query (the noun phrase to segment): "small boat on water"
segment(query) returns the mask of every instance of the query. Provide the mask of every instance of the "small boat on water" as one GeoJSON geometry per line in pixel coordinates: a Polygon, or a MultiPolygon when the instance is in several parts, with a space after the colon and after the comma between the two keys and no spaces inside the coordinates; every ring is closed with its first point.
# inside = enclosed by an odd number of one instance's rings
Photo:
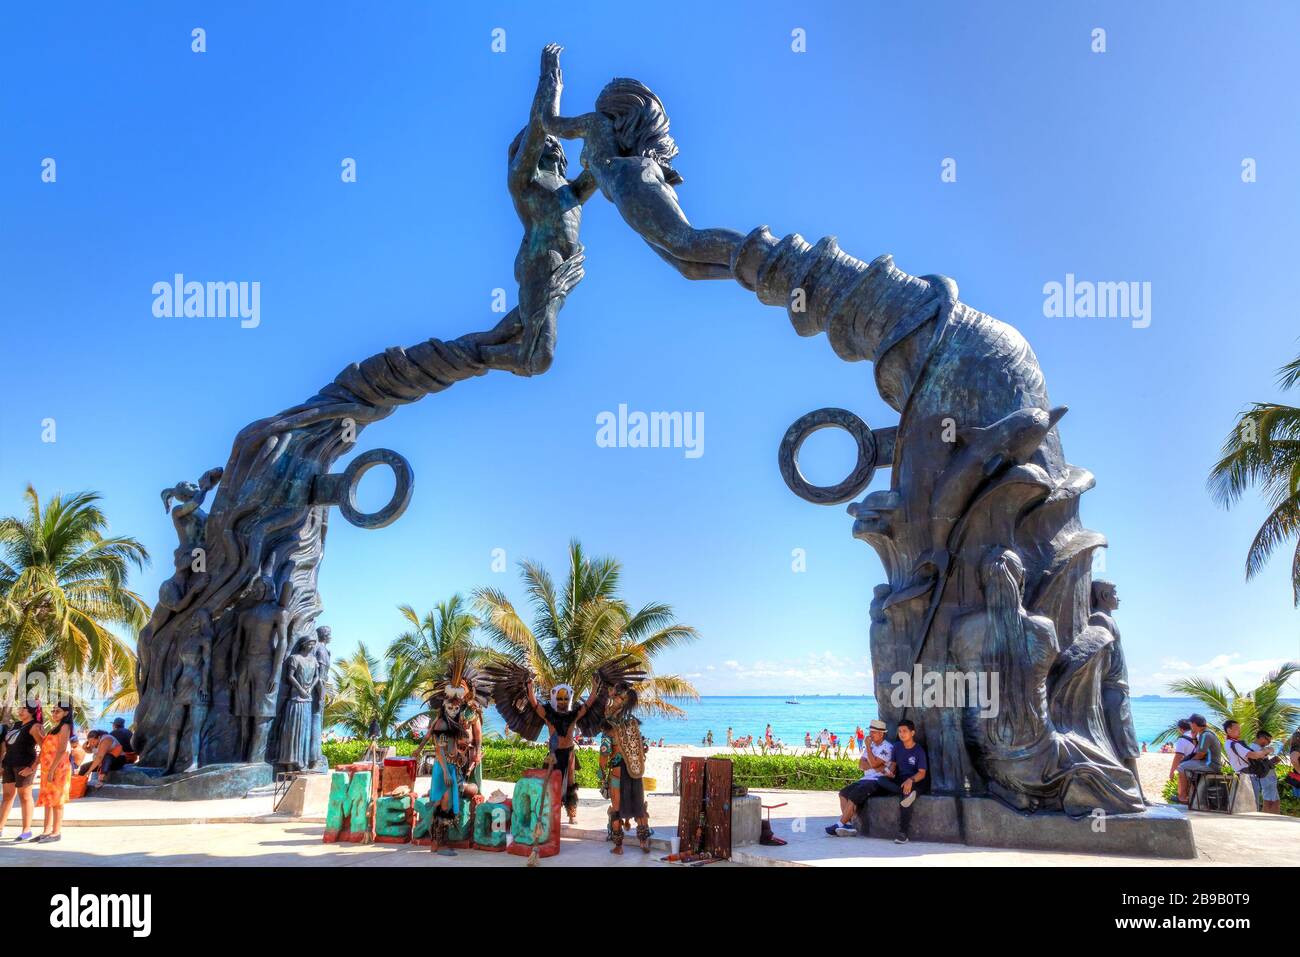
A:
{"type": "Polygon", "coordinates": [[[786,700],[786,705],[797,705],[801,703],[797,700],[786,700]]]}

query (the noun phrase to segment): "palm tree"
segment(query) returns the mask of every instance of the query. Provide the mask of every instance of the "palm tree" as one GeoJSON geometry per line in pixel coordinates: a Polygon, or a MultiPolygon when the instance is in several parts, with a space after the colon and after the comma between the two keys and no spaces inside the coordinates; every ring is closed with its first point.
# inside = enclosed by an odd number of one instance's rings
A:
{"type": "MultiPolygon", "coordinates": [[[[1225,721],[1236,720],[1242,727],[1242,737],[1252,741],[1261,731],[1276,739],[1283,738],[1290,733],[1300,716],[1300,709],[1279,699],[1282,688],[1290,679],[1300,673],[1300,661],[1286,663],[1267,675],[1259,686],[1244,694],[1229,680],[1224,687],[1205,679],[1195,678],[1178,680],[1169,685],[1169,690],[1176,695],[1191,697],[1200,703],[1212,717],[1210,725],[1220,732],[1225,721]]],[[[1181,733],[1175,724],[1156,735],[1155,743],[1173,740],[1181,733]]]]}
{"type": "Polygon", "coordinates": [[[651,603],[634,612],[617,594],[623,568],[614,558],[588,558],[577,540],[570,542],[568,576],[561,592],[546,569],[531,561],[521,562],[522,576],[533,612],[531,626],[525,623],[516,609],[501,591],[484,587],[473,594],[483,617],[483,628],[502,653],[533,670],[541,686],[549,687],[568,682],[579,694],[591,688],[594,672],[600,664],[620,654],[631,654],[649,674],[639,689],[641,711],[673,717],[685,714],[671,699],[698,699],[698,693],[688,680],[676,675],[654,675],[653,658],[669,648],[698,639],[695,628],[676,622],[669,604],[651,603]]]}
{"type": "Polygon", "coordinates": [[[133,712],[139,704],[139,695],[135,680],[135,669],[129,669],[118,676],[118,680],[104,704],[99,716],[102,717],[111,713],[133,712]]]}
{"type": "MultiPolygon", "coordinates": [[[[1237,424],[1224,443],[1220,459],[1212,469],[1208,481],[1209,490],[1216,502],[1226,508],[1234,505],[1248,488],[1257,485],[1273,509],[1257,532],[1246,556],[1246,579],[1251,579],[1259,573],[1277,547],[1292,538],[1300,536],[1300,408],[1282,404],[1257,402],[1239,416],[1237,424]]],[[[1300,381],[1300,357],[1279,370],[1279,385],[1285,391],[1300,381]]],[[[1299,540],[1292,559],[1293,602],[1300,607],[1300,544],[1299,540]]]]}
{"type": "Polygon", "coordinates": [[[435,683],[447,672],[454,655],[464,652],[470,661],[482,661],[493,653],[474,642],[474,634],[480,624],[478,618],[468,609],[462,596],[456,593],[447,601],[439,602],[421,618],[410,605],[401,605],[398,610],[411,627],[396,638],[388,648],[387,657],[394,660],[400,658],[412,663],[418,671],[416,694],[426,698],[433,693],[435,683]]]}
{"type": "Polygon", "coordinates": [[[344,726],[352,737],[367,738],[371,721],[377,720],[382,738],[393,738],[409,723],[400,719],[400,712],[413,695],[418,677],[418,669],[408,660],[399,657],[388,660],[386,675],[381,677],[378,659],[371,655],[362,642],[352,656],[334,664],[333,689],[327,689],[323,721],[325,727],[344,726]]]}
{"type": "Polygon", "coordinates": [[[108,693],[120,679],[134,671],[134,651],[109,628],[116,625],[136,635],[149,619],[150,609],[142,598],[126,586],[131,566],[141,570],[150,560],[144,545],[132,537],[106,537],[107,519],[99,506],[100,494],[87,491],[68,496],[56,495],[44,508],[35,489],[26,487],[27,515],[0,518],[0,671],[15,675],[19,669],[58,671],[89,681],[100,693],[108,693]]]}

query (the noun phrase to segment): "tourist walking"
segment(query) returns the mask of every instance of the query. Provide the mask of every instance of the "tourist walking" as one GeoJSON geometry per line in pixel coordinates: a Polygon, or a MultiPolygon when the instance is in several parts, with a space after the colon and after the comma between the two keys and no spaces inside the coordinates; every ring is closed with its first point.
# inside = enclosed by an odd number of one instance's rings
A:
{"type": "Polygon", "coordinates": [[[69,798],[72,774],[70,741],[74,730],[71,705],[60,702],[51,706],[51,715],[56,725],[45,734],[41,742],[39,803],[43,809],[43,834],[35,839],[35,843],[51,843],[61,841],[61,829],[65,806],[69,798]]]}
{"type": "Polygon", "coordinates": [[[818,757],[827,757],[830,745],[830,739],[828,730],[824,727],[819,733],[816,740],[817,750],[818,757]]]}
{"type": "Polygon", "coordinates": [[[0,795],[0,835],[7,824],[9,814],[16,799],[20,803],[22,827],[14,843],[32,840],[31,824],[34,810],[32,794],[32,787],[39,762],[39,745],[44,736],[40,704],[30,701],[18,710],[17,721],[7,729],[3,738],[3,755],[0,759],[0,777],[2,784],[0,795]]]}

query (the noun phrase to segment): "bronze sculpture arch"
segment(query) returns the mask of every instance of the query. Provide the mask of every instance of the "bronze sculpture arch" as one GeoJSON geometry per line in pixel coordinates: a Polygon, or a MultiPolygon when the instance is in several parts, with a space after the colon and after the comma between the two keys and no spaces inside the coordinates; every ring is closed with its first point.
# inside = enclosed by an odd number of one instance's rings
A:
{"type": "MultiPolygon", "coordinates": [[[[411,492],[409,464],[387,449],[363,453],[339,476],[329,472],[366,427],[408,403],[494,369],[532,376],[549,368],[559,309],[582,276],[581,207],[598,189],[658,255],[689,279],[734,279],[768,305],[782,305],[800,336],[825,335],[840,360],[872,362],[878,392],[900,416],[897,426],[871,431],[847,410],[818,410],[791,426],[777,456],[783,475],[795,493],[820,504],[841,503],[865,489],[877,467],[891,468],[891,485],[850,506],[854,535],[877,550],[887,576],[871,604],[870,642],[881,716],[892,722],[910,716],[929,751],[936,792],[991,795],[1020,811],[1055,810],[1074,815],[1141,811],[1119,633],[1092,617],[1090,558],[1106,541],[1079,521],[1079,499],[1094,483],[1091,473],[1065,461],[1057,426],[1065,410],[1051,405],[1034,351],[1014,328],[960,302],[955,282],[940,276],[915,276],[898,269],[888,255],[866,263],[841,251],[833,236],[811,245],[795,233],[778,240],[765,226],[747,233],[691,227],[677,199],[674,144],[662,102],[639,81],[619,79],[606,86],[591,114],[560,116],[559,47],[546,48],[530,119],[507,153],[508,183],[525,232],[515,266],[520,305],[490,331],[383,351],[347,368],[309,400],[242,429],[222,470],[211,470],[179,507],[176,567],[139,642],[137,729],[144,763],[167,770],[196,760],[186,735],[172,756],[167,741],[189,712],[177,709],[172,681],[177,662],[210,641],[212,679],[197,760],[203,764],[257,762],[290,752],[276,745],[276,723],[288,651],[312,631],[321,607],[316,579],[332,503],[357,525],[378,527],[397,518],[411,492]],[[897,675],[944,676],[997,673],[1011,687],[996,716],[984,715],[969,702],[899,699],[897,675]],[[797,473],[798,446],[810,431],[827,426],[848,428],[860,447],[855,473],[832,489],[813,488],[797,473]],[[374,517],[357,513],[349,495],[361,471],[382,460],[399,474],[394,501],[374,517]],[[569,181],[558,137],[583,138],[583,173],[569,181]],[[211,487],[219,488],[208,516],[198,508],[211,487]],[[233,654],[253,641],[257,656],[233,654]]],[[[286,762],[303,768],[321,767],[319,751],[286,762]]]]}

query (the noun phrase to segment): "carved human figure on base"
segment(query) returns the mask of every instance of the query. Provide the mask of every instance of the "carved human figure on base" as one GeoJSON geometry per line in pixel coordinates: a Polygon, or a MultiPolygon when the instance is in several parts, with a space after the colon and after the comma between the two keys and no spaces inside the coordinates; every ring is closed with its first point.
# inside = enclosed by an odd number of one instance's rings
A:
{"type": "Polygon", "coordinates": [[[315,650],[318,667],[316,683],[313,689],[312,714],[311,769],[324,771],[328,769],[328,763],[323,756],[322,747],[323,722],[326,694],[332,660],[328,645],[331,639],[331,630],[329,626],[319,626],[316,631],[317,640],[315,650]]]}
{"type": "Polygon", "coordinates": [[[1119,631],[1113,616],[1120,603],[1115,583],[1101,579],[1094,579],[1091,584],[1091,612],[1088,625],[1105,628],[1115,639],[1108,646],[1108,665],[1102,673],[1101,682],[1102,707],[1108,735],[1117,757],[1132,773],[1141,786],[1138,766],[1140,751],[1132,718],[1127,668],[1119,631]]]}
{"type": "Polygon", "coordinates": [[[1133,774],[1113,764],[1110,757],[1081,737],[1056,731],[1049,713],[1046,687],[1047,675],[1058,653],[1055,629],[1049,618],[1029,614],[1023,607],[1024,567],[1015,550],[996,545],[987,550],[978,570],[985,608],[958,617],[953,625],[951,653],[960,670],[977,673],[998,673],[1001,692],[995,715],[982,715],[978,707],[967,708],[962,719],[965,735],[978,769],[986,776],[990,793],[1020,811],[1061,810],[1073,817],[1085,817],[1098,808],[1109,813],[1140,812],[1144,807],[1133,774]]]}
{"type": "Polygon", "coordinates": [[[208,492],[220,482],[224,470],[218,467],[209,470],[202,475],[197,483],[182,482],[161,492],[164,508],[169,511],[178,539],[178,546],[174,552],[174,575],[160,588],[159,603],[172,610],[178,610],[184,606],[186,598],[197,582],[194,570],[196,560],[203,567],[203,556],[195,552],[204,547],[207,515],[201,508],[208,492]],[[174,499],[179,503],[174,508],[170,505],[174,499]]]}
{"type": "Polygon", "coordinates": [[[232,709],[239,726],[239,753],[242,760],[252,762],[265,760],[268,731],[276,716],[281,674],[288,647],[288,609],[292,596],[292,583],[287,579],[281,587],[277,601],[274,580],[265,574],[252,604],[238,611],[236,630],[232,646],[229,671],[232,688],[232,709]]]}
{"type": "Polygon", "coordinates": [[[206,609],[199,609],[194,615],[190,631],[177,657],[177,662],[172,684],[174,688],[169,726],[168,758],[164,774],[174,773],[179,755],[182,735],[188,732],[190,744],[190,764],[182,770],[191,771],[201,766],[201,734],[211,703],[211,662],[213,635],[214,631],[211,617],[206,609]]]}
{"type": "Polygon", "coordinates": [[[297,640],[293,653],[284,664],[286,697],[282,707],[277,737],[278,747],[273,763],[289,770],[303,770],[311,766],[315,716],[313,703],[318,684],[319,662],[316,653],[317,640],[315,635],[309,634],[297,640]]]}

